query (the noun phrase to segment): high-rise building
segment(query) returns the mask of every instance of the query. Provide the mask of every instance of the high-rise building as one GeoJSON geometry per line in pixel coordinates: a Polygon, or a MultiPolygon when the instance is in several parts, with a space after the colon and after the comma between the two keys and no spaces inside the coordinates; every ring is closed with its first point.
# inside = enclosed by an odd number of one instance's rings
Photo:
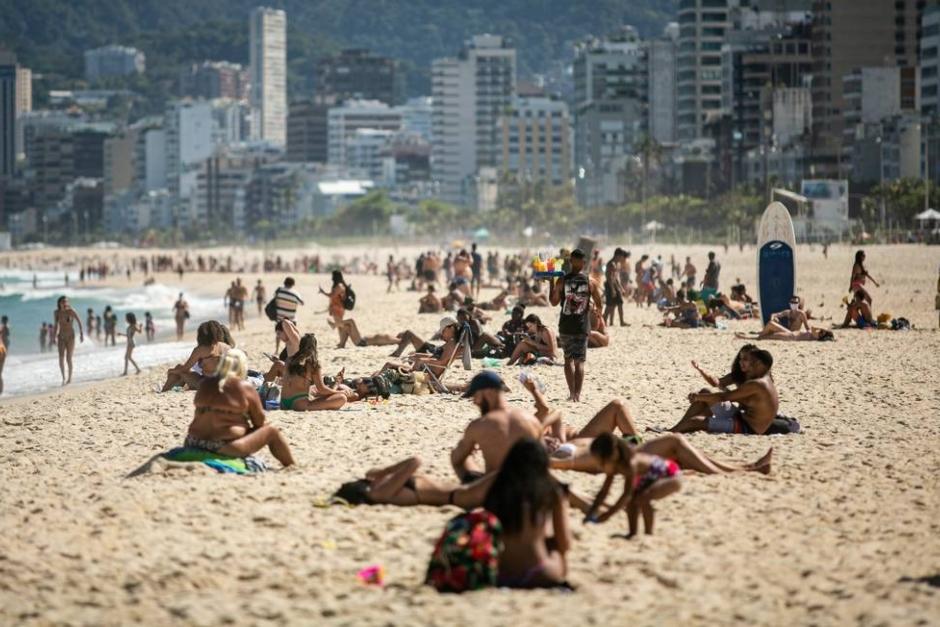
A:
{"type": "Polygon", "coordinates": [[[499,122],[501,133],[501,159],[500,170],[502,175],[514,178],[517,182],[544,183],[559,187],[572,181],[572,126],[567,105],[562,101],[542,96],[517,96],[510,112],[502,116],[499,122]]]}
{"type": "Polygon", "coordinates": [[[501,144],[497,123],[500,116],[511,106],[516,84],[516,52],[508,38],[492,35],[477,35],[467,42],[457,57],[434,60],[432,68],[432,178],[440,184],[441,196],[445,201],[467,207],[476,195],[474,178],[482,167],[498,168],[501,158],[501,144]]]}
{"type": "Polygon", "coordinates": [[[420,135],[425,141],[430,142],[433,136],[432,129],[432,116],[433,106],[431,97],[417,97],[409,99],[404,105],[400,107],[403,117],[403,130],[420,135]]]}
{"type": "Polygon", "coordinates": [[[920,65],[920,98],[922,111],[925,116],[934,117],[940,115],[940,70],[940,5],[932,4],[925,9],[922,17],[921,36],[919,53],[920,65]]]}
{"type": "Polygon", "coordinates": [[[316,71],[316,94],[318,98],[339,103],[352,99],[363,100],[376,100],[392,106],[401,104],[404,98],[404,85],[403,76],[398,61],[378,55],[364,49],[347,49],[336,55],[324,57],[317,62],[316,71]]]}
{"type": "Polygon", "coordinates": [[[195,185],[195,174],[202,162],[209,158],[214,149],[212,108],[210,102],[182,100],[169,103],[166,110],[164,119],[167,188],[174,198],[189,198],[195,185]]]}
{"type": "Polygon", "coordinates": [[[836,176],[847,171],[842,159],[843,116],[846,104],[843,95],[843,76],[860,67],[889,66],[917,66],[919,24],[924,4],[923,0],[816,0],[813,5],[813,117],[814,133],[813,159],[817,175],[836,176]]]}
{"type": "Polygon", "coordinates": [[[648,127],[647,131],[651,139],[661,144],[672,144],[676,142],[677,136],[676,120],[677,112],[676,88],[677,70],[677,49],[678,25],[672,22],[665,30],[663,36],[648,43],[648,127]]]}
{"type": "Polygon", "coordinates": [[[249,71],[240,64],[223,61],[205,61],[199,64],[192,64],[183,69],[180,74],[180,96],[207,99],[225,98],[235,100],[244,100],[248,97],[250,80],[249,71]]]}
{"type": "Polygon", "coordinates": [[[106,138],[103,144],[103,192],[106,197],[126,191],[132,188],[135,184],[137,168],[136,167],[137,149],[139,138],[139,129],[130,127],[111,137],[106,138]]]}
{"type": "Polygon", "coordinates": [[[346,141],[346,166],[356,174],[372,180],[380,184],[392,183],[385,180],[384,161],[387,149],[396,132],[389,130],[381,130],[370,128],[360,128],[346,141]]]}
{"type": "Polygon", "coordinates": [[[292,102],[289,106],[287,144],[287,158],[288,162],[326,163],[328,158],[328,142],[327,117],[330,106],[311,99],[292,102]]]}
{"type": "MultiPolygon", "coordinates": [[[[910,137],[914,124],[899,122],[902,117],[915,118],[919,109],[916,97],[916,67],[861,67],[843,76],[842,96],[844,104],[843,115],[842,162],[848,167],[852,180],[873,182],[883,178],[890,178],[885,167],[888,161],[899,162],[901,157],[892,155],[889,139],[895,138],[895,144],[903,137],[910,137]]],[[[914,170],[914,176],[920,176],[916,169],[905,168],[907,176],[914,170]]],[[[916,131],[919,138],[919,126],[916,131]]]]}
{"type": "Polygon", "coordinates": [[[619,32],[602,39],[589,39],[576,46],[573,68],[575,90],[574,101],[576,126],[575,135],[575,163],[578,200],[583,206],[596,206],[623,202],[623,186],[618,182],[626,157],[633,153],[636,145],[647,133],[648,72],[647,47],[640,39],[633,27],[624,25],[619,32]]]}
{"type": "Polygon", "coordinates": [[[0,97],[0,177],[9,177],[14,174],[16,163],[17,96],[17,69],[15,56],[8,53],[0,53],[0,97]]]}
{"type": "Polygon", "coordinates": [[[739,180],[744,156],[751,148],[762,147],[766,150],[782,147],[781,139],[774,135],[775,122],[773,118],[775,91],[808,87],[812,70],[811,39],[808,22],[786,24],[778,22],[757,30],[738,30],[730,31],[722,48],[722,102],[724,114],[729,117],[731,137],[727,167],[736,169],[734,178],[739,180]]]}
{"type": "Polygon", "coordinates": [[[85,79],[91,82],[110,77],[118,77],[143,73],[145,69],[145,56],[143,52],[131,47],[116,45],[110,45],[99,48],[85,51],[84,55],[85,67],[85,79]]]}
{"type": "Polygon", "coordinates": [[[25,148],[23,128],[21,121],[22,116],[32,111],[32,71],[28,68],[17,66],[16,77],[16,133],[15,142],[16,158],[21,159],[25,158],[25,148]]]}
{"type": "Polygon", "coordinates": [[[279,146],[285,145],[286,141],[287,110],[286,15],[285,11],[264,7],[258,7],[252,12],[250,20],[250,58],[252,125],[252,137],[279,146]]]}
{"type": "Polygon", "coordinates": [[[402,110],[378,101],[352,100],[341,106],[330,108],[328,114],[327,132],[328,140],[328,163],[336,165],[349,166],[349,145],[360,129],[398,133],[402,128],[402,110]]]}
{"type": "Polygon", "coordinates": [[[738,0],[680,0],[678,12],[679,29],[677,67],[677,134],[680,141],[687,142],[704,137],[704,128],[706,123],[721,115],[721,49],[727,32],[732,26],[732,9],[738,6],[738,0]]]}

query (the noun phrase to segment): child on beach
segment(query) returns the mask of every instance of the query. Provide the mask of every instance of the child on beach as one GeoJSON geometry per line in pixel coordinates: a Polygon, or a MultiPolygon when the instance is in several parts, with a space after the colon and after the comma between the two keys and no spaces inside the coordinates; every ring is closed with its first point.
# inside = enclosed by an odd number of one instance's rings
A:
{"type": "Polygon", "coordinates": [[[125,377],[128,373],[128,367],[129,363],[134,365],[137,374],[142,372],[132,357],[133,350],[135,346],[134,336],[142,331],[141,325],[137,323],[136,317],[134,313],[128,312],[125,317],[128,326],[127,327],[126,333],[118,333],[116,334],[126,336],[127,340],[125,356],[125,368],[123,374],[125,377]]]}
{"type": "Polygon", "coordinates": [[[151,313],[149,312],[145,312],[145,327],[147,342],[149,343],[153,341],[155,336],[155,325],[151,313]]]}
{"type": "Polygon", "coordinates": [[[653,534],[654,512],[651,501],[663,498],[681,490],[681,471],[675,461],[646,453],[636,451],[626,441],[604,432],[592,442],[590,449],[592,455],[600,464],[606,476],[605,482],[585,518],[586,522],[604,522],[620,511],[625,509],[628,517],[629,531],[627,539],[636,535],[639,513],[643,514],[645,533],[653,534]],[[596,514],[604,502],[617,475],[624,477],[624,491],[620,498],[601,515],[596,514]]]}

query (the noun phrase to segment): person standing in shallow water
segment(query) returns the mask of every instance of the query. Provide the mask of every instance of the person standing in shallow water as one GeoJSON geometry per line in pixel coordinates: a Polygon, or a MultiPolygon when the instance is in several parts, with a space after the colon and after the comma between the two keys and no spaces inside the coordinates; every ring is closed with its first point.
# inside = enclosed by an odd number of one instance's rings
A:
{"type": "Polygon", "coordinates": [[[176,328],[177,340],[180,341],[183,339],[185,325],[185,321],[189,318],[188,304],[184,298],[181,292],[178,299],[173,306],[176,328]]]}
{"type": "Polygon", "coordinates": [[[584,379],[584,372],[590,329],[590,314],[592,301],[597,310],[602,311],[602,300],[599,285],[585,274],[585,253],[578,248],[570,253],[570,272],[556,281],[554,278],[550,279],[550,301],[553,306],[560,306],[558,343],[563,348],[565,376],[569,391],[569,400],[579,402],[584,379]]]}

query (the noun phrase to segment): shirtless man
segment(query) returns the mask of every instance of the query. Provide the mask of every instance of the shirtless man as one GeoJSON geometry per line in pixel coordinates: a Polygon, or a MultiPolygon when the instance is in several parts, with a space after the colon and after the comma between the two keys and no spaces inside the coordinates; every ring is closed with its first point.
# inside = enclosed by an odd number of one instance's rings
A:
{"type": "Polygon", "coordinates": [[[749,353],[750,359],[740,362],[746,380],[733,390],[717,392],[703,391],[689,395],[690,407],[685,416],[668,431],[679,433],[702,431],[714,433],[765,434],[777,417],[779,406],[779,399],[771,373],[773,358],[767,350],[758,349],[749,353]]]}
{"type": "Polygon", "coordinates": [[[73,323],[77,323],[79,328],[80,342],[84,342],[84,332],[81,320],[78,314],[70,305],[67,297],[61,296],[57,302],[57,309],[53,312],[54,319],[52,335],[56,340],[58,348],[60,369],[63,386],[71,382],[73,370],[72,358],[75,346],[75,340],[73,323]],[[66,362],[68,366],[68,376],[66,379],[65,368],[66,362]]]}
{"type": "Polygon", "coordinates": [[[188,305],[181,292],[178,299],[173,306],[176,325],[177,340],[181,341],[183,338],[185,323],[186,320],[189,316],[188,305]]]}
{"type": "Polygon", "coordinates": [[[429,283],[427,287],[427,294],[419,299],[419,314],[428,313],[439,313],[444,309],[440,298],[437,297],[435,293],[435,287],[433,283],[429,283]]]}
{"type": "Polygon", "coordinates": [[[691,261],[691,257],[687,256],[685,266],[682,274],[686,286],[693,289],[696,285],[696,279],[697,269],[691,261]]]}
{"type": "Polygon", "coordinates": [[[257,307],[259,316],[263,315],[263,311],[266,299],[266,290],[262,283],[261,279],[258,279],[256,284],[253,289],[253,293],[257,307]]]}
{"type": "Polygon", "coordinates": [[[499,375],[492,371],[484,370],[473,378],[462,397],[471,399],[480,408],[481,416],[470,423],[451,454],[452,465],[461,483],[469,483],[499,469],[512,446],[519,440],[526,437],[539,439],[544,429],[543,425],[532,413],[517,407],[511,407],[506,401],[504,392],[508,390],[499,375]],[[472,454],[478,447],[484,459],[484,469],[480,469],[471,459],[472,454]]]}
{"type": "Polygon", "coordinates": [[[452,265],[454,277],[453,281],[458,289],[466,296],[471,295],[472,268],[472,260],[469,254],[466,250],[461,250],[455,257],[452,265]]]}
{"type": "Polygon", "coordinates": [[[236,278],[232,288],[232,293],[230,298],[230,302],[233,310],[233,324],[240,330],[244,330],[244,307],[249,295],[247,288],[242,283],[241,278],[236,278]]]}
{"type": "MultiPolygon", "coordinates": [[[[804,327],[806,331],[810,331],[810,327],[807,314],[800,307],[801,301],[797,295],[793,295],[789,301],[789,309],[772,315],[770,321],[793,332],[800,332],[804,327]]],[[[765,329],[757,338],[761,339],[772,334],[765,329]]]]}

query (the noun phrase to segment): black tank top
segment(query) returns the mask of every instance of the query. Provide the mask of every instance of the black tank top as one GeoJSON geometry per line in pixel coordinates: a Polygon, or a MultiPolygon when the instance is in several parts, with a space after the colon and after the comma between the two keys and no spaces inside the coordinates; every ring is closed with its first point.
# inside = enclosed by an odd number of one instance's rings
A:
{"type": "Polygon", "coordinates": [[[589,315],[591,295],[589,279],[584,273],[570,273],[565,275],[561,303],[561,312],[559,318],[559,333],[563,335],[586,335],[590,329],[589,315]]]}

